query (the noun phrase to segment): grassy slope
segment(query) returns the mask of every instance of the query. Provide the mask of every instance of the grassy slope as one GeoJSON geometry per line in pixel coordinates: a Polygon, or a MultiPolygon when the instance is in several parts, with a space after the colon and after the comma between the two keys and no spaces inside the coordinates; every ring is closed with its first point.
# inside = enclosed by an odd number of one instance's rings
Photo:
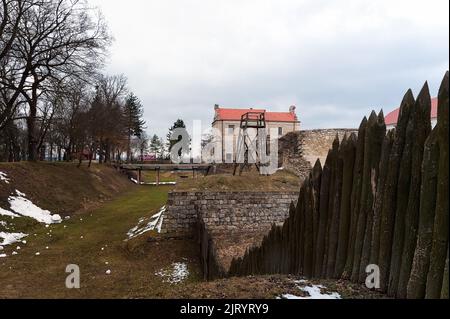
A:
{"type": "Polygon", "coordinates": [[[10,179],[10,184],[0,183],[0,207],[8,209],[7,199],[10,194],[15,192],[16,189],[26,194],[29,199],[42,208],[64,216],[69,215],[80,209],[88,207],[93,203],[97,203],[103,201],[132,186],[128,180],[123,176],[117,173],[111,168],[105,166],[93,165],[90,169],[85,166],[77,168],[75,164],[69,163],[33,163],[24,162],[15,164],[4,163],[0,163],[0,171],[6,173],[10,179]]]}
{"type": "MultiPolygon", "coordinates": [[[[198,250],[195,242],[171,240],[147,243],[146,236],[130,244],[124,242],[128,230],[136,225],[139,218],[153,215],[166,201],[169,188],[165,187],[141,187],[123,195],[100,208],[80,214],[61,225],[53,225],[48,228],[42,227],[28,238],[28,245],[23,245],[19,255],[0,260],[0,298],[137,298],[150,297],[157,298],[166,295],[172,286],[162,282],[161,278],[153,274],[159,270],[170,266],[174,262],[187,262],[192,275],[185,284],[199,279],[198,250]],[[68,264],[80,265],[82,290],[65,289],[65,269],[68,264]],[[109,269],[113,272],[108,276],[105,272],[109,269]],[[35,252],[40,252],[41,256],[36,256],[35,252]]],[[[6,253],[11,254],[11,246],[6,253]]]]}

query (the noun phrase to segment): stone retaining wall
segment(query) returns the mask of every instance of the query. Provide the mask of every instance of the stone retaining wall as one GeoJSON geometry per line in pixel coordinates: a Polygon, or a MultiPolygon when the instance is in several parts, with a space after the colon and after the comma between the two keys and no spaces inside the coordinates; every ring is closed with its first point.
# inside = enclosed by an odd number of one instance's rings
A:
{"type": "Polygon", "coordinates": [[[288,216],[290,204],[298,201],[298,192],[189,192],[171,192],[168,199],[167,210],[164,219],[162,231],[164,233],[184,234],[188,235],[194,233],[199,219],[203,221],[206,227],[211,234],[223,232],[238,231],[246,231],[250,232],[269,231],[273,224],[282,224],[288,216]]]}

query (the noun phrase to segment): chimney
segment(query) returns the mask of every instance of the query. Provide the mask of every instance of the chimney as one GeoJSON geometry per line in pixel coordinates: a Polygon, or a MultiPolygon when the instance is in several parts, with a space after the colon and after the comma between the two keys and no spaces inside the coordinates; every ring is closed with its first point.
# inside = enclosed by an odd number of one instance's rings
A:
{"type": "Polygon", "coordinates": [[[294,106],[290,106],[289,111],[291,113],[295,113],[296,111],[296,106],[292,105],[294,106]]]}
{"type": "Polygon", "coordinates": [[[215,104],[214,109],[217,110],[221,107],[217,104],[215,104]]]}

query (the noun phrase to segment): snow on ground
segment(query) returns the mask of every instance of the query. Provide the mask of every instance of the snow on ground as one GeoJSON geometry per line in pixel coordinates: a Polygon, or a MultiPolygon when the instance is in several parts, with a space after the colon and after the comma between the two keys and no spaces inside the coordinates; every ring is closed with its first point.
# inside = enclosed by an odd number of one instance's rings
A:
{"type": "MultiPolygon", "coordinates": [[[[5,216],[15,218],[23,216],[32,218],[36,220],[41,223],[50,224],[61,223],[62,219],[60,215],[56,214],[52,214],[50,211],[41,209],[26,198],[26,194],[23,193],[16,189],[16,196],[11,196],[7,199],[10,205],[10,210],[0,208],[0,216],[5,216]]],[[[10,180],[4,172],[0,172],[0,180],[9,184],[10,180]]]]}
{"type": "Polygon", "coordinates": [[[162,225],[164,217],[164,213],[166,212],[166,208],[165,206],[161,208],[159,212],[148,219],[146,218],[141,218],[139,221],[137,226],[129,230],[127,234],[128,238],[128,240],[135,238],[145,233],[150,231],[155,230],[159,233],[161,232],[162,225]]]}
{"type": "Polygon", "coordinates": [[[29,217],[34,219],[41,223],[50,224],[61,223],[62,219],[60,215],[56,214],[52,215],[51,211],[41,209],[29,200],[25,198],[25,194],[22,193],[16,190],[17,196],[10,196],[8,200],[10,205],[10,209],[14,212],[22,216],[29,217]]]}
{"type": "Polygon", "coordinates": [[[157,183],[155,182],[147,183],[143,182],[139,183],[136,179],[132,178],[130,178],[131,181],[136,184],[152,186],[160,186],[173,185],[177,185],[177,183],[175,182],[161,182],[157,183]]]}
{"type": "Polygon", "coordinates": [[[2,182],[6,182],[4,183],[8,184],[10,183],[10,179],[8,177],[6,173],[0,171],[0,181],[2,182]]]}
{"type": "Polygon", "coordinates": [[[19,233],[10,233],[0,232],[0,246],[5,246],[13,244],[19,242],[28,235],[27,234],[19,233]]]}
{"type": "Polygon", "coordinates": [[[157,182],[154,182],[150,183],[141,183],[141,185],[142,185],[159,186],[157,185],[161,186],[172,185],[177,185],[177,182],[163,182],[155,183],[157,182]]]}
{"type": "Polygon", "coordinates": [[[189,274],[188,267],[186,263],[173,263],[170,268],[166,269],[163,269],[158,272],[155,273],[155,275],[164,278],[163,281],[164,282],[172,284],[177,284],[183,281],[188,278],[189,274]]]}
{"type": "MultiPolygon", "coordinates": [[[[305,300],[310,299],[310,300],[317,299],[322,299],[320,300],[329,299],[342,299],[341,295],[335,292],[330,294],[322,294],[322,289],[326,289],[326,287],[319,285],[309,285],[311,286],[306,286],[302,287],[298,286],[299,289],[309,295],[308,297],[301,297],[290,294],[286,294],[281,296],[282,297],[277,299],[305,300]]],[[[306,281],[301,281],[294,282],[297,283],[306,284],[306,281]]]]}
{"type": "Polygon", "coordinates": [[[0,216],[5,216],[14,218],[19,217],[21,216],[18,215],[13,213],[13,212],[0,208],[0,216]]]}

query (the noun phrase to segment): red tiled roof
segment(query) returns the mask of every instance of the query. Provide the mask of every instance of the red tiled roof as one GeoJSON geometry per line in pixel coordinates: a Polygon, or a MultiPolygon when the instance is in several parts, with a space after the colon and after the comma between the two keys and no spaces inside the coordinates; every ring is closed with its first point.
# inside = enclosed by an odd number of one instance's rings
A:
{"type": "MultiPolygon", "coordinates": [[[[390,126],[392,125],[396,125],[398,121],[400,110],[400,108],[398,108],[387,115],[385,118],[386,125],[390,126]]],[[[431,119],[435,119],[437,118],[438,110],[438,98],[433,98],[432,100],[431,119]]]]}
{"type": "Polygon", "coordinates": [[[267,112],[266,115],[266,120],[270,122],[297,122],[298,120],[295,113],[287,112],[267,112]]]}
{"type": "Polygon", "coordinates": [[[245,114],[251,112],[255,112],[262,113],[266,112],[265,110],[261,109],[230,109],[220,108],[216,110],[216,121],[241,121],[241,117],[245,114]]]}
{"type": "Polygon", "coordinates": [[[250,112],[265,113],[266,117],[266,121],[273,122],[296,122],[298,121],[297,117],[295,113],[287,112],[268,112],[263,109],[238,109],[220,108],[216,110],[216,116],[215,121],[240,121],[243,115],[250,112]]]}

